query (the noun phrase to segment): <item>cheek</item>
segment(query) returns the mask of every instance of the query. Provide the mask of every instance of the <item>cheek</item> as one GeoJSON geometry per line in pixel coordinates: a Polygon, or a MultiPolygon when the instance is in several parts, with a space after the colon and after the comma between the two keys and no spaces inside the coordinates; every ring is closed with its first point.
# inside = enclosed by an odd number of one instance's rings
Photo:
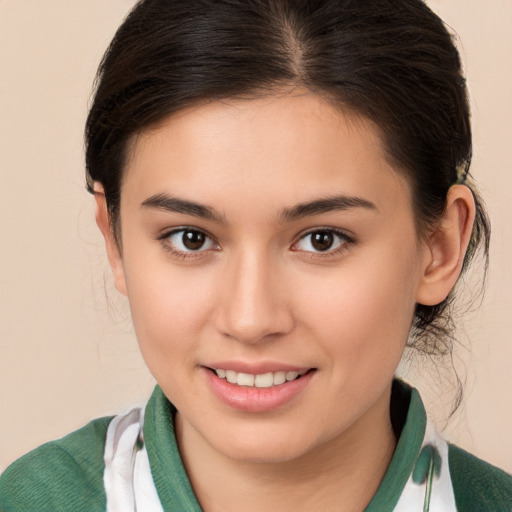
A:
{"type": "Polygon", "coordinates": [[[209,317],[213,301],[214,289],[208,276],[196,268],[191,268],[178,270],[166,261],[158,263],[153,258],[150,265],[142,265],[140,260],[135,262],[125,261],[125,269],[130,306],[134,327],[141,351],[149,366],[161,364],[165,360],[169,363],[174,357],[185,356],[198,343],[198,335],[209,317]]]}
{"type": "MultiPolygon", "coordinates": [[[[355,258],[345,265],[341,265],[337,273],[308,284],[309,292],[303,306],[303,318],[309,318],[310,328],[320,332],[325,343],[341,357],[359,361],[367,361],[371,364],[378,360],[384,361],[399,360],[408,336],[415,308],[415,292],[417,277],[417,263],[413,257],[404,257],[402,253],[390,250],[387,254],[379,250],[379,258],[355,258]]],[[[415,254],[414,250],[408,254],[415,254]]]]}

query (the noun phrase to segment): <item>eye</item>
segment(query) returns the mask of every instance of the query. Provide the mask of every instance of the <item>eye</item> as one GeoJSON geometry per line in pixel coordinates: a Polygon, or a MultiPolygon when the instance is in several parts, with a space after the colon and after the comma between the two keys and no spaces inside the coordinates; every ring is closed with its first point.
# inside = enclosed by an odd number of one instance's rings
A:
{"type": "Polygon", "coordinates": [[[335,253],[342,249],[352,241],[348,236],[341,232],[331,229],[320,229],[308,233],[302,236],[299,241],[293,245],[292,250],[296,250],[301,251],[317,253],[335,253]]]}
{"type": "Polygon", "coordinates": [[[217,244],[205,233],[199,230],[188,228],[181,228],[165,235],[162,239],[169,248],[174,252],[183,253],[198,252],[218,248],[217,244]]]}

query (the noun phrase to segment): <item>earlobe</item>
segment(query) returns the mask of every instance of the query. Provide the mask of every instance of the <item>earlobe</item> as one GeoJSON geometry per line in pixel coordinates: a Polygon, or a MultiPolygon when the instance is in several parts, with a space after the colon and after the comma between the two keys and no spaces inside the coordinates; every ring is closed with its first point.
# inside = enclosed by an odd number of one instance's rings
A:
{"type": "Polygon", "coordinates": [[[475,202],[471,190],[463,185],[453,185],[448,192],[446,202],[446,207],[441,220],[429,236],[425,246],[422,274],[417,294],[417,303],[424,305],[436,305],[442,302],[448,295],[454,286],[460,274],[465,255],[470,239],[475,216],[475,202]]]}
{"type": "Polygon", "coordinates": [[[107,205],[103,187],[98,183],[94,183],[94,195],[96,206],[96,213],[95,211],[96,222],[104,238],[109,261],[112,271],[116,287],[120,293],[127,295],[126,284],[123,262],[121,252],[117,241],[115,235],[107,205]]]}

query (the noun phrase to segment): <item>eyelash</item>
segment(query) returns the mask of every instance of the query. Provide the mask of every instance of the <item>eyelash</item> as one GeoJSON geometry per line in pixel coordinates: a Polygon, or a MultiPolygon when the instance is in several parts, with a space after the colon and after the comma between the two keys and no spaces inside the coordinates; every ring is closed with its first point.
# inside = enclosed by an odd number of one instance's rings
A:
{"type": "Polygon", "coordinates": [[[162,244],[163,248],[173,256],[181,260],[190,259],[201,257],[205,250],[205,249],[183,251],[176,248],[169,240],[171,236],[181,233],[183,234],[187,233],[194,233],[204,235],[206,240],[214,243],[218,247],[213,238],[208,233],[203,230],[186,226],[167,231],[157,238],[162,244]]]}
{"type": "MultiPolygon", "coordinates": [[[[325,258],[337,256],[343,253],[352,245],[356,243],[355,239],[338,229],[326,227],[319,227],[302,234],[292,245],[291,250],[294,252],[301,252],[305,254],[310,258],[325,258]],[[308,237],[316,233],[327,233],[333,235],[338,239],[339,246],[334,249],[328,249],[325,251],[303,251],[293,248],[308,237]]],[[[206,232],[200,229],[185,226],[168,231],[159,236],[158,239],[162,244],[163,248],[173,256],[181,260],[192,259],[200,257],[211,248],[203,249],[202,247],[197,250],[180,250],[170,243],[169,238],[180,233],[184,234],[188,232],[204,235],[206,240],[216,245],[215,251],[219,247],[212,237],[206,232]]]]}
{"type": "Polygon", "coordinates": [[[301,249],[293,249],[294,245],[295,246],[308,237],[317,233],[327,233],[333,235],[338,239],[339,246],[333,249],[329,249],[325,251],[301,251],[308,256],[307,257],[316,259],[321,258],[326,258],[338,256],[346,251],[350,246],[355,244],[356,240],[343,231],[334,228],[326,227],[318,227],[307,232],[301,235],[297,241],[292,246],[293,251],[299,252],[301,249]]]}

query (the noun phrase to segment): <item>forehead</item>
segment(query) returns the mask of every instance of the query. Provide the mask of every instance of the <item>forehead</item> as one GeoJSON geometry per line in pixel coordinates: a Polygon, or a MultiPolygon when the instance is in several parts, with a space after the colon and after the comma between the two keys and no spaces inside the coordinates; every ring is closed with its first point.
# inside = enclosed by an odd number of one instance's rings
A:
{"type": "Polygon", "coordinates": [[[133,139],[122,188],[122,200],[162,193],[189,196],[193,194],[195,200],[207,202],[221,201],[224,208],[239,201],[263,201],[272,206],[287,206],[303,201],[309,196],[326,196],[334,193],[372,196],[376,202],[383,193],[409,196],[409,189],[403,177],[389,161],[378,129],[373,123],[352,112],[344,112],[319,95],[301,90],[291,93],[248,100],[233,100],[217,101],[187,109],[171,116],[133,139]]]}

